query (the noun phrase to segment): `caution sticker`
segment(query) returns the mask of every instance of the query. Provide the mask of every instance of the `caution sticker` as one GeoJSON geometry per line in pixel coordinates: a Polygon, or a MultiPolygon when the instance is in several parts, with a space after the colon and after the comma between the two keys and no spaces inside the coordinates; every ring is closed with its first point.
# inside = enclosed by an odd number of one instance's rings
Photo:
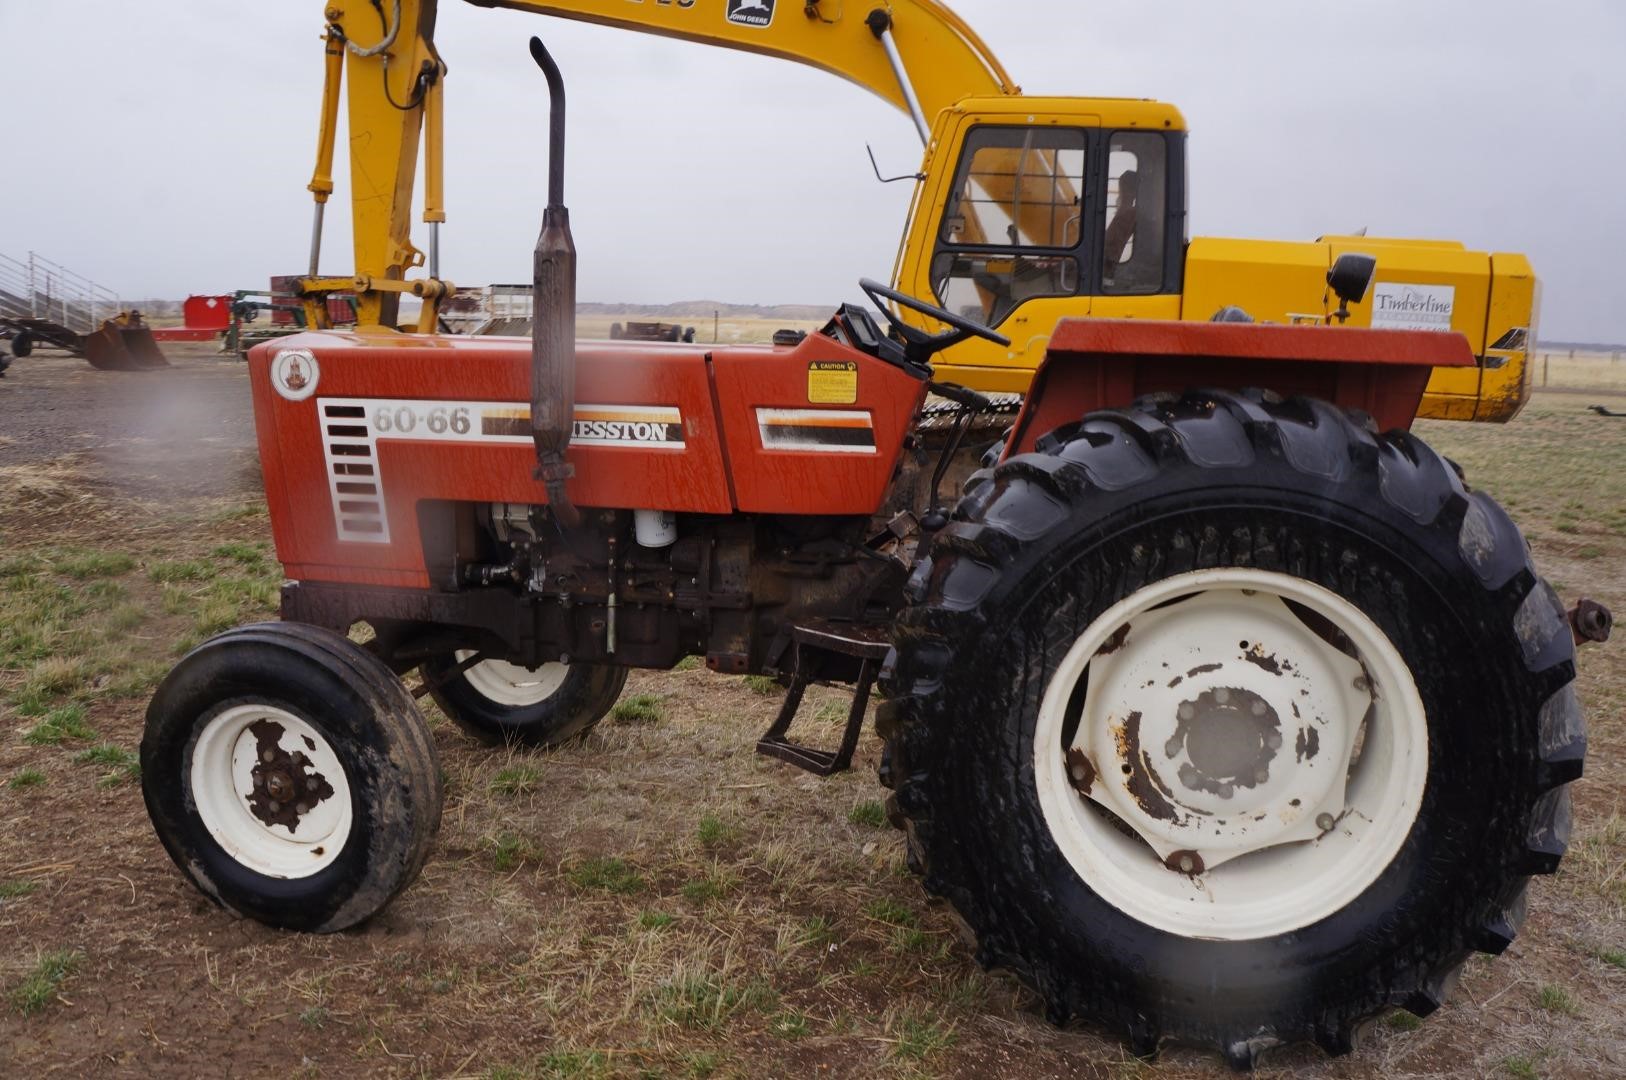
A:
{"type": "Polygon", "coordinates": [[[808,364],[808,402],[815,404],[855,404],[858,399],[858,365],[856,361],[813,361],[808,364]]]}

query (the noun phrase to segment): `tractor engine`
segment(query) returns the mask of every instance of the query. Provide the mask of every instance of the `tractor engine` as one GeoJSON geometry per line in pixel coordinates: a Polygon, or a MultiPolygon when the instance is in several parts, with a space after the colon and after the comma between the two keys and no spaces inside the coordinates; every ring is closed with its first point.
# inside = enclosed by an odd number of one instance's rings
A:
{"type": "Polygon", "coordinates": [[[895,611],[907,567],[890,532],[871,542],[866,518],[713,517],[652,511],[586,510],[576,528],[564,529],[544,505],[433,503],[419,507],[428,564],[445,589],[424,593],[405,606],[433,613],[423,620],[390,609],[390,595],[304,585],[287,590],[285,608],[288,616],[338,627],[353,619],[369,621],[378,635],[378,651],[395,665],[411,666],[424,656],[469,649],[529,668],[558,661],[666,668],[688,655],[704,655],[711,669],[731,673],[774,671],[785,655],[791,625],[817,619],[884,625],[895,611]]]}

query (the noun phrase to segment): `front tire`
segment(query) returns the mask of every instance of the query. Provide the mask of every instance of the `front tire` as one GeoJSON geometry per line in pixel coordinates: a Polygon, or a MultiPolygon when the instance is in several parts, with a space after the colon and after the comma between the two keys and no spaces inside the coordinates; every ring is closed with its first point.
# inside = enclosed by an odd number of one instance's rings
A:
{"type": "Polygon", "coordinates": [[[373,655],[332,631],[293,623],[270,622],[239,627],[209,639],[186,655],[160,684],[148,708],[141,750],[143,794],[153,826],[172,859],[199,889],[229,911],[281,928],[326,933],[354,926],[381,910],[414,879],[422,866],[441,815],[442,786],[431,736],[415,704],[397,678],[373,655]]]}
{"type": "Polygon", "coordinates": [[[436,704],[463,729],[486,743],[552,747],[582,736],[612,709],[626,682],[628,669],[620,665],[551,662],[532,669],[496,659],[482,660],[460,673],[455,669],[474,654],[460,650],[424,663],[422,670],[436,704]]]}
{"type": "Polygon", "coordinates": [[[1089,1018],[1151,1054],[1163,1040],[1211,1046],[1242,1068],[1271,1046],[1313,1039],[1334,1054],[1348,1051],[1361,1024],[1392,1005],[1423,1015],[1438,1007],[1467,954],[1503,951],[1519,927],[1528,875],[1555,870],[1569,832],[1568,782],[1579,776],[1586,741],[1573,686],[1573,648],[1561,606],[1530,564],[1523,539],[1494,501],[1466,489],[1449,463],[1406,432],[1377,438],[1325,403],[1205,392],[1096,415],[1057,431],[974,487],[915,575],[884,685],[891,698],[882,718],[894,820],[908,831],[911,861],[971,926],[984,962],[1010,969],[1042,994],[1052,1019],[1089,1018]]]}

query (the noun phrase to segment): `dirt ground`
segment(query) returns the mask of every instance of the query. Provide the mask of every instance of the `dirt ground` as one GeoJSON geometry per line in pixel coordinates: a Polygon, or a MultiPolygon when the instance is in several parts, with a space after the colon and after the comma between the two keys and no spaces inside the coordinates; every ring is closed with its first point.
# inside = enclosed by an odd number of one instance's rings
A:
{"type": "MultiPolygon", "coordinates": [[[[0,380],[0,1075],[580,1077],[695,1076],[1205,1077],[1227,1074],[1215,1056],[1173,1047],[1150,1065],[1089,1030],[1054,1030],[1014,981],[978,970],[947,909],[926,901],[880,813],[876,741],[867,733],[854,772],[820,781],[751,752],[778,703],[778,689],[691,668],[633,675],[623,707],[581,744],[547,754],[482,749],[430,711],[447,783],[445,820],[426,871],[392,908],[360,930],[326,937],[280,933],[223,914],[182,879],[147,826],[134,758],[147,696],[175,658],[209,633],[273,613],[279,577],[262,502],[243,365],[171,346],[178,362],[170,372],[96,373],[81,361],[36,354],[0,380]]],[[[1356,1055],[1333,1061],[1306,1047],[1267,1059],[1261,1077],[1626,1077],[1626,718],[1626,672],[1618,643],[1584,654],[1580,684],[1592,732],[1587,778],[1575,785],[1576,831],[1561,873],[1533,884],[1530,921],[1506,956],[1472,959],[1450,1004],[1424,1023],[1398,1013],[1377,1023],[1356,1055]]],[[[1509,506],[1565,600],[1584,593],[1626,610],[1626,422],[1587,412],[1594,399],[1626,410],[1626,397],[1545,393],[1508,428],[1424,423],[1418,429],[1509,506]]],[[[830,691],[814,702],[827,739],[838,725],[843,697],[830,691]]]]}

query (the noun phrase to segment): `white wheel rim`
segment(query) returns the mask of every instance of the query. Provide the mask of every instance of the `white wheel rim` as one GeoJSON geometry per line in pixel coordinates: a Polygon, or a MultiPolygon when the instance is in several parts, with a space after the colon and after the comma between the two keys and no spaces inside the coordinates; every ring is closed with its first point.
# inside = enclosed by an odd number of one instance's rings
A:
{"type": "MultiPolygon", "coordinates": [[[[569,669],[568,663],[551,662],[534,669],[526,668],[500,659],[488,659],[475,664],[463,673],[471,687],[488,700],[503,705],[521,707],[538,704],[554,695],[563,684],[569,669]]],[[[454,653],[455,660],[461,664],[476,654],[470,650],[459,650],[454,653]]]]}
{"type": "Polygon", "coordinates": [[[213,839],[239,864],[265,876],[284,879],[308,878],[332,864],[346,844],[352,825],[351,789],[344,770],[327,738],[308,722],[283,709],[263,704],[245,704],[224,709],[207,723],[193,746],[189,778],[194,806],[213,839]]]}
{"type": "Polygon", "coordinates": [[[1421,805],[1428,764],[1427,719],[1409,668],[1383,632],[1351,602],[1311,582],[1267,571],[1227,568],[1182,574],[1145,587],[1106,611],[1074,642],[1045,690],[1035,730],[1036,783],[1041,811],[1060,850],[1091,890],[1135,920],[1181,936],[1227,940],[1263,938],[1307,926],[1345,907],[1374,882],[1398,853],[1421,805]],[[1358,660],[1330,644],[1284,600],[1344,633],[1358,660]],[[1076,730],[1065,746],[1062,734],[1074,689],[1089,675],[1076,730]]]}

